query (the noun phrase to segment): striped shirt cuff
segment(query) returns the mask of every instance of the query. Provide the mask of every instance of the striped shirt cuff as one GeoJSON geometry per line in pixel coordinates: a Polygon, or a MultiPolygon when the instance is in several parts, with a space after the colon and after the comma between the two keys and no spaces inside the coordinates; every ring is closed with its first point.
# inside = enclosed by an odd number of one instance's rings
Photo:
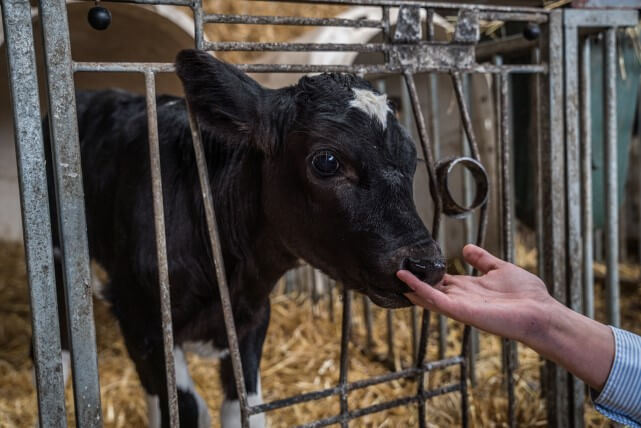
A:
{"type": "Polygon", "coordinates": [[[615,341],[615,354],[613,364],[603,390],[594,398],[597,394],[592,390],[593,401],[597,410],[609,418],[620,423],[637,428],[641,428],[641,337],[625,330],[611,327],[615,341]]]}

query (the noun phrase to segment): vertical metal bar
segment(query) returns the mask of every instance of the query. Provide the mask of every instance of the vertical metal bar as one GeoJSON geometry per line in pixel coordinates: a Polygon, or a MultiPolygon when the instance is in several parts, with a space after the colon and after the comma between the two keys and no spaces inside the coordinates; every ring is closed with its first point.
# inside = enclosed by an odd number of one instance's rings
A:
{"type": "Polygon", "coordinates": [[[198,49],[204,49],[205,42],[204,37],[204,32],[203,15],[204,17],[202,0],[195,0],[192,6],[192,10],[194,15],[194,35],[196,47],[198,49]]]}
{"type": "MultiPolygon", "coordinates": [[[[391,367],[395,370],[400,368],[396,366],[395,345],[394,328],[393,322],[394,315],[391,310],[386,310],[387,347],[387,358],[391,367]]],[[[380,79],[375,82],[376,89],[381,93],[386,93],[386,82],[384,79],[380,79]]],[[[389,21],[389,7],[383,7],[383,17],[387,16],[387,20],[389,21]]],[[[403,88],[401,88],[402,94],[406,93],[403,88]]],[[[413,337],[415,334],[414,330],[412,330],[413,337]]]]}
{"type": "Polygon", "coordinates": [[[364,320],[366,329],[366,347],[368,351],[373,350],[374,343],[373,338],[373,328],[372,311],[371,304],[369,299],[366,295],[362,295],[363,313],[364,320]]]}
{"type": "Polygon", "coordinates": [[[386,310],[386,326],[388,334],[387,335],[387,358],[393,370],[400,369],[396,365],[395,345],[394,324],[393,326],[394,318],[394,313],[390,310],[386,310]]]}
{"type": "MultiPolygon", "coordinates": [[[[476,328],[465,326],[470,329],[469,336],[470,343],[466,345],[469,351],[467,363],[470,381],[474,388],[476,385],[476,361],[479,351],[479,332],[476,328]]],[[[472,191],[472,184],[469,176],[463,172],[462,182],[463,184],[464,202],[466,206],[470,206],[473,198],[472,191]]],[[[468,74],[462,75],[462,84],[463,98],[467,108],[471,108],[470,89],[470,78],[468,74]]],[[[470,243],[474,242],[474,217],[471,215],[465,218],[465,242],[470,243]]],[[[470,156],[470,152],[469,143],[465,129],[461,126],[461,136],[462,152],[463,156],[470,156]]],[[[471,266],[466,265],[466,272],[469,276],[472,272],[471,266]]]]}
{"type": "Polygon", "coordinates": [[[590,76],[591,60],[591,39],[587,37],[581,41],[581,59],[580,80],[581,102],[581,175],[582,197],[581,204],[583,256],[582,267],[584,315],[594,319],[594,284],[593,261],[593,224],[592,201],[592,164],[591,111],[591,80],[590,76]]]}
{"type": "Polygon", "coordinates": [[[26,0],[20,1],[2,0],[0,4],[7,50],[10,92],[12,101],[16,151],[21,202],[26,262],[30,296],[33,348],[37,390],[39,427],[66,427],[66,415],[62,369],[60,332],[57,308],[57,301],[46,171],[41,121],[30,2],[26,0]]]}
{"type": "Polygon", "coordinates": [[[342,419],[347,417],[349,411],[348,402],[348,394],[347,387],[349,363],[348,364],[349,348],[349,343],[351,332],[351,315],[352,293],[343,285],[343,306],[341,347],[340,366],[339,378],[340,396],[341,426],[343,428],[347,428],[349,425],[348,419],[342,419]]]}
{"type": "MultiPolygon", "coordinates": [[[[509,75],[502,73],[499,78],[500,108],[500,143],[501,187],[502,241],[503,258],[510,263],[514,263],[514,238],[512,200],[512,144],[510,132],[509,97],[509,75]]],[[[506,384],[508,400],[508,424],[511,428],[516,426],[515,411],[514,377],[515,362],[517,357],[515,342],[507,339],[502,339],[502,344],[505,366],[506,384]]]]}
{"type": "Polygon", "coordinates": [[[414,363],[416,363],[418,356],[419,338],[418,315],[418,309],[415,305],[410,308],[410,314],[412,341],[412,358],[414,363]]]}
{"type": "Polygon", "coordinates": [[[607,272],[606,277],[608,320],[610,324],[616,327],[620,327],[619,296],[618,247],[618,220],[617,165],[617,114],[616,107],[617,103],[616,88],[617,77],[616,72],[616,27],[611,27],[606,30],[604,50],[604,67],[605,141],[604,153],[605,167],[605,196],[606,224],[605,228],[606,236],[606,262],[607,272]]]}
{"type": "Polygon", "coordinates": [[[222,250],[220,245],[220,241],[208,170],[201,137],[199,127],[191,112],[188,113],[192,139],[205,211],[209,239],[212,250],[218,288],[221,299],[221,303],[227,338],[241,416],[241,424],[243,428],[249,428],[249,417],[247,396],[238,341],[230,296],[228,287],[222,250]]]}
{"type": "Polygon", "coordinates": [[[42,0],[39,4],[45,56],[53,155],[53,168],[55,178],[61,247],[63,258],[63,272],[71,346],[76,417],[77,425],[85,427],[101,427],[102,423],[95,331],[93,313],[88,244],[76,110],[68,21],[65,0],[42,0]]]}
{"type": "Polygon", "coordinates": [[[146,110],[148,122],[149,146],[152,186],[154,221],[160,295],[160,304],[165,364],[165,372],[170,426],[178,428],[179,424],[173,348],[173,336],[169,278],[163,201],[161,167],[156,107],[155,76],[151,71],[144,72],[146,95],[146,110]]]}
{"type": "MultiPolygon", "coordinates": [[[[436,186],[433,155],[430,146],[429,138],[427,132],[413,75],[407,68],[404,72],[405,81],[412,104],[413,112],[420,139],[422,149],[425,159],[425,163],[430,181],[430,191],[434,205],[434,212],[432,234],[435,240],[438,240],[439,236],[440,219],[442,211],[442,203],[439,191],[436,186]]],[[[427,340],[430,314],[428,310],[424,310],[422,320],[421,332],[419,343],[417,366],[421,366],[426,356],[427,340]]],[[[419,426],[424,428],[425,424],[426,405],[424,400],[419,400],[418,407],[419,426]]],[[[421,396],[424,392],[424,371],[421,371],[417,379],[418,387],[417,395],[421,396]]]]}
{"type": "MultiPolygon", "coordinates": [[[[566,273],[567,299],[566,304],[575,311],[582,312],[582,264],[581,211],[581,186],[580,175],[581,167],[579,133],[579,105],[580,99],[578,73],[579,69],[578,34],[577,27],[566,24],[564,27],[565,59],[565,115],[566,185],[567,227],[566,252],[567,256],[566,273]]],[[[568,386],[570,403],[569,414],[571,426],[575,428],[583,427],[584,384],[574,376],[570,376],[568,386]]]]}
{"type": "MultiPolygon", "coordinates": [[[[542,209],[545,214],[543,218],[543,228],[544,280],[551,294],[561,302],[566,302],[565,271],[566,249],[564,151],[564,136],[563,47],[563,10],[552,10],[549,15],[549,22],[540,39],[541,59],[548,64],[548,77],[540,80],[541,85],[540,92],[543,110],[541,118],[541,171],[542,209]]],[[[548,425],[554,428],[569,427],[568,412],[567,381],[567,372],[550,362],[546,362],[546,393],[548,425]]]]}

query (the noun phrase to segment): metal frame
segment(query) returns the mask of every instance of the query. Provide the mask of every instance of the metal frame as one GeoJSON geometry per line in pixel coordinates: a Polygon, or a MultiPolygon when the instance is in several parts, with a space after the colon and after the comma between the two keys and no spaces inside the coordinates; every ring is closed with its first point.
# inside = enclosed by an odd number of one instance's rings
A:
{"type": "MultiPolygon", "coordinates": [[[[537,221],[541,273],[556,298],[580,311],[583,299],[590,303],[592,277],[579,261],[591,262],[591,247],[581,237],[591,226],[589,183],[589,151],[580,151],[579,134],[588,139],[589,107],[578,96],[578,27],[607,27],[606,34],[606,105],[608,190],[616,189],[616,108],[613,82],[616,26],[632,25],[629,12],[549,11],[534,8],[443,3],[408,0],[311,0],[302,3],[376,6],[382,9],[381,20],[206,14],[199,0],[116,0],[125,3],[179,5],[193,9],[197,48],[215,51],[331,51],[376,52],[382,54],[383,63],[366,65],[264,64],[241,64],[237,67],[248,72],[350,72],[365,75],[402,75],[418,134],[435,209],[432,224],[432,235],[438,240],[442,214],[451,214],[442,198],[448,190],[438,186],[439,129],[432,113],[428,132],[415,80],[417,73],[429,73],[431,110],[436,112],[437,102],[435,73],[450,74],[461,117],[466,155],[483,170],[466,99],[465,76],[470,73],[488,73],[496,75],[498,118],[500,133],[500,179],[503,258],[514,260],[509,83],[512,72],[535,75],[537,123],[541,124],[537,142],[537,180],[542,214],[537,221]],[[213,42],[204,39],[204,26],[218,23],[323,26],[382,29],[383,42],[360,44],[308,43],[213,42]],[[521,45],[538,53],[532,64],[481,64],[476,62],[480,20],[522,21],[543,24],[544,31],[538,45],[521,45]],[[437,13],[459,14],[453,43],[434,42],[433,15],[437,13]],[[390,8],[401,8],[395,32],[391,34],[390,8]],[[426,10],[426,39],[421,36],[420,10],[426,10]]],[[[170,420],[172,428],[179,425],[173,362],[173,344],[155,98],[155,74],[175,71],[172,63],[92,63],[71,61],[64,0],[41,0],[40,5],[44,37],[57,195],[65,271],[65,289],[71,324],[75,397],[78,426],[101,426],[101,420],[94,331],[89,286],[89,268],[73,82],[73,72],[139,72],[145,79],[160,294],[170,420]]],[[[459,390],[463,426],[467,426],[467,373],[474,360],[472,330],[466,325],[459,355],[444,359],[445,322],[441,319],[440,359],[426,362],[430,314],[424,310],[419,324],[416,311],[412,314],[414,365],[358,382],[348,382],[348,348],[351,328],[352,294],[343,287],[343,311],[339,385],[253,406],[248,405],[235,329],[206,166],[197,122],[189,116],[217,278],[244,428],[251,415],[330,396],[340,397],[340,414],[303,425],[317,427],[338,423],[345,428],[354,418],[398,406],[416,404],[420,426],[425,426],[426,399],[459,390]],[[416,379],[417,393],[360,409],[349,409],[348,392],[401,378],[416,379]],[[457,382],[426,391],[424,379],[426,373],[458,365],[461,374],[457,382]]],[[[41,426],[65,426],[65,410],[62,391],[59,336],[50,332],[57,325],[50,229],[46,192],[46,177],[37,168],[44,160],[28,0],[1,0],[9,55],[28,268],[31,297],[41,426]]],[[[579,381],[567,382],[567,373],[548,363],[545,380],[548,387],[548,417],[551,426],[581,426],[583,389],[579,381]]],[[[513,370],[518,362],[513,342],[504,342],[509,426],[516,426],[513,370]]],[[[487,202],[463,214],[476,216],[476,234],[472,230],[472,220],[467,220],[468,236],[481,246],[486,236],[487,202]]],[[[608,278],[612,321],[616,324],[617,287],[616,244],[608,254],[608,278]]],[[[608,243],[617,242],[616,191],[608,191],[608,243]]],[[[583,42],[582,97],[587,98],[589,44],[583,42]]],[[[395,364],[392,313],[388,312],[388,360],[395,364]]],[[[371,309],[364,303],[366,326],[371,339],[371,309]]],[[[496,44],[485,52],[497,52],[496,44]]]]}

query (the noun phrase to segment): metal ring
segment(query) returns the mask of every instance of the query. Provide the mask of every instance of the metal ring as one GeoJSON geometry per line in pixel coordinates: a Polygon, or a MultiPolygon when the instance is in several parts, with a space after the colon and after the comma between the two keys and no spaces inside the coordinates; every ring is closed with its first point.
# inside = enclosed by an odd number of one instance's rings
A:
{"type": "Polygon", "coordinates": [[[456,158],[449,158],[438,162],[436,166],[436,176],[443,203],[443,213],[454,218],[463,218],[470,214],[472,211],[486,203],[489,192],[489,182],[487,172],[481,163],[475,159],[468,157],[460,157],[456,158]],[[476,187],[475,197],[469,207],[465,207],[456,202],[450,191],[448,184],[448,178],[450,173],[457,164],[459,164],[464,167],[472,174],[476,187]]]}

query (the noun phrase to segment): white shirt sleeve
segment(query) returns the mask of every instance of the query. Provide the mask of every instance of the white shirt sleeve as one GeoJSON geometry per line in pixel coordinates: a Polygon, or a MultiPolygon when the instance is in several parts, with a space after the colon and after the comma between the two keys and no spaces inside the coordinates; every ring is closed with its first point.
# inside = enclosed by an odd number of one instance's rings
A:
{"type": "Polygon", "coordinates": [[[613,364],[604,387],[598,395],[593,391],[593,400],[597,410],[609,418],[620,423],[637,428],[641,428],[641,337],[625,330],[611,327],[615,340],[615,354],[613,364]]]}

